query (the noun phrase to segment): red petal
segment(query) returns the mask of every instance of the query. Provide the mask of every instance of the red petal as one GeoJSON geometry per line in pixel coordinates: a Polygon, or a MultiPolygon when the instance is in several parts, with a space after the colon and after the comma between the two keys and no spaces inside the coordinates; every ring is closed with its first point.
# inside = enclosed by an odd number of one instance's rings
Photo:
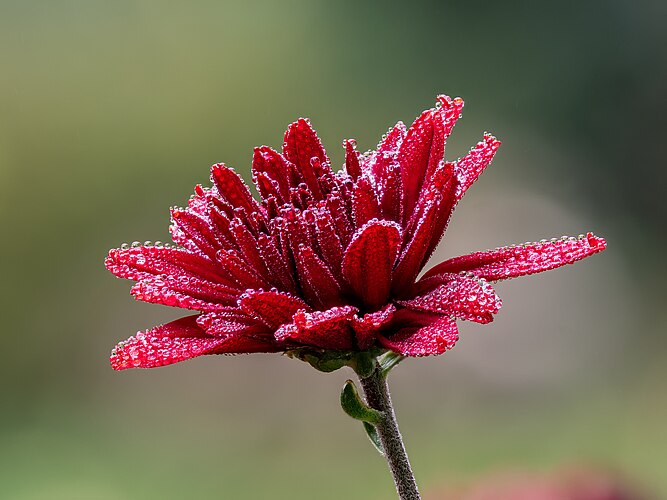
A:
{"type": "Polygon", "coordinates": [[[216,164],[211,167],[211,179],[218,191],[220,196],[235,208],[242,208],[248,215],[254,212],[260,212],[260,208],[244,181],[232,168],[227,167],[223,164],[216,164]]]}
{"type": "Polygon", "coordinates": [[[389,167],[381,185],[381,205],[383,216],[390,220],[400,222],[402,218],[401,193],[401,178],[399,165],[393,167],[389,167]]]}
{"type": "Polygon", "coordinates": [[[273,198],[281,204],[285,203],[286,199],[281,195],[279,184],[265,173],[255,173],[253,176],[253,180],[262,199],[266,202],[271,198],[273,198]]]}
{"type": "Polygon", "coordinates": [[[225,279],[225,275],[218,264],[201,255],[194,254],[186,250],[168,247],[139,246],[128,248],[114,249],[110,250],[108,256],[105,260],[105,265],[108,270],[118,277],[137,281],[151,278],[156,275],[169,275],[175,277],[183,276],[200,278],[212,282],[218,282],[225,279]]]}
{"type": "Polygon", "coordinates": [[[306,119],[301,118],[289,126],[285,134],[283,148],[283,153],[286,158],[295,165],[310,190],[317,199],[321,199],[322,194],[317,175],[311,161],[312,158],[316,158],[320,161],[321,165],[328,165],[329,160],[321,143],[316,133],[306,119]]]}
{"type": "MultiPolygon", "coordinates": [[[[457,200],[455,194],[459,184],[456,177],[453,174],[441,187],[437,188],[438,192],[442,194],[443,198],[437,209],[437,213],[430,243],[424,255],[420,268],[429,260],[443,236],[448,225],[455,208],[457,200]]],[[[442,170],[443,179],[447,177],[447,171],[454,166],[449,162],[444,162],[442,170]]],[[[436,172],[436,179],[438,176],[438,172],[436,172]]]]}
{"type": "Polygon", "coordinates": [[[458,119],[460,118],[462,109],[464,105],[464,101],[459,97],[453,99],[446,95],[440,95],[436,98],[441,106],[436,110],[439,114],[440,119],[443,121],[443,126],[444,140],[446,140],[451,133],[452,130],[458,119]]]}
{"type": "Polygon", "coordinates": [[[263,261],[265,265],[269,270],[272,282],[280,289],[290,292],[296,293],[296,284],[293,275],[281,253],[279,251],[271,237],[261,233],[258,238],[258,248],[263,261]]]}
{"type": "Polygon", "coordinates": [[[239,300],[239,306],[244,312],[262,322],[272,329],[278,328],[282,324],[291,322],[294,314],[300,309],[309,310],[308,305],[299,298],[294,296],[278,292],[250,291],[241,296],[239,300]]]}
{"type": "Polygon", "coordinates": [[[372,175],[379,185],[385,176],[388,168],[397,164],[397,157],[400,146],[405,136],[406,132],[405,125],[400,120],[394,127],[390,128],[378,145],[370,160],[368,165],[372,175]]]}
{"type": "Polygon", "coordinates": [[[212,352],[224,343],[224,338],[212,337],[206,334],[196,323],[197,316],[189,316],[139,333],[125,341],[118,344],[112,352],[110,359],[112,367],[116,370],[136,367],[151,368],[175,363],[212,352]]]}
{"type": "Polygon", "coordinates": [[[493,314],[498,312],[502,304],[490,284],[478,278],[476,279],[458,275],[449,274],[443,277],[440,285],[423,295],[407,301],[399,301],[398,303],[413,310],[437,314],[452,315],[458,318],[487,324],[493,320],[493,314]]]}
{"type": "Polygon", "coordinates": [[[414,357],[416,356],[439,355],[452,348],[458,339],[458,331],[455,321],[448,317],[444,316],[437,319],[427,326],[419,327],[408,327],[400,330],[389,339],[381,336],[379,338],[380,343],[385,347],[401,355],[414,357]]]}
{"type": "Polygon", "coordinates": [[[385,304],[388,298],[391,287],[392,273],[392,268],[399,250],[402,238],[401,229],[396,223],[374,219],[358,230],[347,247],[343,261],[343,274],[355,293],[367,306],[372,307],[385,304]]]}
{"type": "Polygon", "coordinates": [[[566,238],[508,247],[502,247],[495,250],[484,252],[478,252],[448,260],[434,267],[425,274],[424,278],[446,273],[470,272],[479,277],[491,281],[495,281],[528,275],[549,270],[570,264],[601,251],[606,248],[606,240],[589,233],[578,238],[566,238]]]}
{"type": "Polygon", "coordinates": [[[139,282],[132,287],[131,293],[137,300],[169,306],[206,312],[222,310],[231,305],[236,304],[238,291],[221,285],[207,286],[206,282],[193,278],[176,279],[170,276],[156,276],[151,279],[139,282]],[[227,289],[224,292],[220,288],[227,289]]]}
{"type": "Polygon", "coordinates": [[[326,308],[343,303],[341,286],[337,281],[327,266],[315,253],[311,247],[301,246],[295,259],[301,288],[307,301],[318,309],[322,308],[326,308]]]}
{"type": "Polygon", "coordinates": [[[333,349],[340,350],[353,349],[354,347],[350,322],[358,310],[350,305],[342,307],[334,307],[325,311],[315,311],[311,313],[300,311],[294,315],[293,323],[280,327],[274,335],[277,340],[283,342],[292,342],[324,349],[333,349]]]}
{"type": "Polygon", "coordinates": [[[335,223],[330,213],[324,208],[318,208],[314,213],[318,247],[325,262],[336,279],[342,282],[342,275],[341,268],[343,256],[343,250],[340,239],[336,231],[335,223]]]}
{"type": "Polygon", "coordinates": [[[344,140],[344,146],[346,151],[345,158],[345,170],[352,179],[355,180],[361,175],[361,168],[359,160],[359,154],[356,150],[356,141],[352,140],[344,140]]]}
{"type": "Polygon", "coordinates": [[[357,316],[352,318],[352,327],[355,333],[358,347],[361,350],[369,349],[374,343],[378,335],[379,331],[391,321],[396,309],[392,304],[388,304],[380,310],[365,314],[361,319],[357,316]]]}
{"type": "Polygon", "coordinates": [[[239,256],[238,252],[231,250],[220,250],[216,256],[216,260],[222,267],[226,273],[228,281],[237,287],[243,289],[251,288],[255,289],[264,288],[270,288],[270,284],[263,278],[239,256]]]}
{"type": "Polygon", "coordinates": [[[172,223],[170,230],[174,242],[194,252],[198,252],[212,259],[217,251],[222,248],[230,248],[223,240],[218,239],[214,230],[210,223],[202,216],[188,210],[174,209],[171,213],[172,223]]]}
{"type": "Polygon", "coordinates": [[[262,146],[254,150],[252,169],[253,175],[264,174],[270,179],[276,183],[279,189],[280,197],[284,200],[289,199],[289,190],[291,186],[290,179],[289,168],[287,162],[283,156],[271,148],[266,146],[262,146]]]}
{"type": "Polygon", "coordinates": [[[326,201],[326,207],[331,215],[335,225],[337,233],[343,246],[348,244],[353,233],[353,228],[346,209],[345,204],[340,195],[328,195],[326,201]]]}
{"type": "Polygon", "coordinates": [[[355,184],[353,194],[353,218],[356,228],[359,228],[372,219],[381,217],[380,209],[376,195],[372,185],[367,177],[360,177],[355,184]]]}
{"type": "Polygon", "coordinates": [[[485,134],[484,139],[471,149],[468,154],[456,162],[456,173],[459,183],[456,194],[457,200],[461,199],[468,188],[472,185],[491,162],[501,143],[493,136],[489,134],[485,134]]]}
{"type": "Polygon", "coordinates": [[[258,338],[265,337],[265,340],[272,340],[272,331],[268,328],[266,324],[246,314],[238,308],[229,308],[225,311],[215,312],[200,315],[197,319],[197,323],[208,335],[221,337],[236,336],[240,335],[251,336],[258,338]]]}
{"type": "Polygon", "coordinates": [[[408,220],[412,212],[427,171],[433,143],[434,128],[433,121],[433,110],[429,109],[423,112],[415,121],[409,129],[400,147],[398,159],[401,166],[402,203],[404,220],[408,220]]]}
{"type": "Polygon", "coordinates": [[[257,240],[244,223],[240,219],[235,218],[230,225],[236,245],[237,245],[242,256],[246,262],[255,272],[268,281],[270,281],[270,274],[262,259],[258,248],[258,244],[257,240]]]}
{"type": "MultiPolygon", "coordinates": [[[[435,233],[439,211],[438,208],[443,201],[442,195],[436,193],[430,193],[430,199],[424,202],[425,207],[423,213],[412,234],[412,237],[402,251],[394,272],[394,278],[392,288],[394,292],[401,296],[410,286],[419,273],[424,264],[425,256],[435,233]]],[[[410,234],[409,230],[406,234],[410,234]]]]}

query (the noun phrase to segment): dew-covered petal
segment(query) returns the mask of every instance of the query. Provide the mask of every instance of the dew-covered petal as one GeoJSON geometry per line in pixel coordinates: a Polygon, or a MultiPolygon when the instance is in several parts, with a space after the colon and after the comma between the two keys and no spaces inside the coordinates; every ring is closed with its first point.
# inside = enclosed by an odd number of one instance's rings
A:
{"type": "Polygon", "coordinates": [[[306,300],[318,309],[327,308],[336,305],[343,305],[343,301],[341,284],[337,281],[328,267],[317,255],[312,248],[301,245],[296,255],[296,266],[302,291],[306,300]]]}
{"type": "Polygon", "coordinates": [[[219,235],[207,217],[197,214],[190,210],[176,209],[172,209],[171,214],[172,225],[169,227],[174,242],[194,252],[200,253],[212,259],[215,257],[216,252],[222,248],[230,248],[229,243],[224,239],[224,235],[219,235]]]}
{"type": "Polygon", "coordinates": [[[238,302],[239,307],[247,314],[262,322],[272,329],[276,329],[282,324],[291,322],[293,316],[297,311],[302,309],[308,311],[310,310],[309,306],[302,300],[295,296],[275,291],[249,290],[241,296],[238,302]]]}
{"type": "Polygon", "coordinates": [[[502,303],[489,283],[480,278],[463,276],[455,274],[441,275],[440,284],[429,291],[413,299],[404,301],[397,301],[401,305],[412,310],[453,316],[457,318],[482,323],[490,323],[493,319],[493,315],[499,311],[502,303]]]}
{"type": "Polygon", "coordinates": [[[343,282],[341,268],[343,256],[343,250],[341,240],[336,231],[336,225],[330,213],[323,206],[315,210],[315,224],[317,243],[322,257],[336,279],[341,282],[343,282]]]}
{"type": "Polygon", "coordinates": [[[217,264],[206,257],[185,250],[170,247],[148,246],[143,245],[110,250],[105,262],[106,268],[117,277],[139,281],[152,278],[157,275],[162,275],[196,277],[213,282],[218,282],[224,279],[224,272],[217,264]]]}
{"type": "Polygon", "coordinates": [[[457,186],[457,180],[454,174],[454,163],[441,161],[433,172],[428,185],[424,187],[410,220],[407,225],[405,233],[412,236],[405,246],[410,248],[410,253],[400,257],[403,262],[398,274],[401,275],[410,269],[412,275],[405,277],[407,282],[415,277],[432,254],[443,235],[455,206],[456,202],[455,193],[457,186]]]}
{"type": "Polygon", "coordinates": [[[370,221],[356,232],[345,252],[343,263],[343,274],[354,292],[367,306],[372,307],[386,303],[391,288],[392,268],[398,254],[402,238],[401,226],[393,222],[374,219],[370,221]]]}
{"type": "Polygon", "coordinates": [[[197,323],[208,335],[222,337],[244,335],[249,336],[260,337],[265,336],[272,337],[272,329],[256,318],[248,314],[236,306],[230,306],[226,310],[207,313],[200,315],[197,319],[197,323]]]}
{"type": "Polygon", "coordinates": [[[436,110],[438,119],[442,120],[444,140],[448,138],[454,126],[459,118],[460,118],[464,103],[463,99],[459,97],[453,98],[446,95],[438,95],[437,99],[439,106],[436,110]]]}
{"type": "Polygon", "coordinates": [[[338,235],[343,246],[346,246],[349,242],[354,232],[347,208],[345,203],[340,195],[333,194],[328,196],[325,203],[326,208],[331,215],[338,235]]]}
{"type": "Polygon", "coordinates": [[[345,169],[348,175],[355,181],[361,174],[361,168],[359,158],[359,154],[356,150],[356,140],[349,139],[345,140],[343,144],[345,148],[345,169]]]}
{"type": "Polygon", "coordinates": [[[468,154],[456,161],[456,173],[459,183],[456,193],[457,200],[461,199],[464,194],[467,190],[477,179],[491,162],[501,144],[495,137],[490,134],[486,133],[483,140],[471,149],[468,154]]]}
{"type": "Polygon", "coordinates": [[[233,250],[220,250],[214,257],[226,274],[228,282],[241,289],[254,288],[270,288],[269,282],[261,276],[253,267],[240,257],[239,253],[233,250]]]}
{"type": "Polygon", "coordinates": [[[406,127],[400,120],[394,127],[390,128],[388,132],[384,135],[382,140],[378,145],[376,150],[372,155],[368,163],[368,168],[372,177],[375,179],[377,185],[382,185],[388,168],[398,165],[397,157],[400,146],[406,134],[406,127]]]}
{"type": "Polygon", "coordinates": [[[385,347],[401,355],[414,357],[418,356],[439,355],[452,348],[458,340],[458,330],[455,321],[447,316],[436,317],[425,315],[421,318],[415,314],[414,324],[401,329],[389,338],[380,335],[379,342],[385,347]],[[418,326],[422,321],[431,321],[425,326],[418,326]]]}
{"type": "Polygon", "coordinates": [[[261,211],[257,202],[253,197],[248,187],[240,176],[236,173],[234,169],[228,167],[221,163],[211,166],[211,179],[217,189],[219,195],[233,207],[243,209],[247,215],[261,211]]]}
{"type": "Polygon", "coordinates": [[[408,130],[399,150],[398,159],[401,169],[402,204],[404,220],[409,220],[418,197],[427,169],[433,143],[434,129],[433,110],[429,109],[423,112],[414,122],[408,130]]]}
{"type": "Polygon", "coordinates": [[[236,303],[238,290],[194,278],[182,277],[178,279],[168,276],[157,276],[137,283],[131,288],[131,293],[137,300],[169,306],[206,312],[221,310],[236,303]]]}
{"type": "Polygon", "coordinates": [[[429,195],[429,199],[425,201],[422,214],[412,231],[409,230],[405,233],[412,236],[402,250],[395,269],[392,289],[398,296],[402,296],[414,281],[423,265],[426,254],[429,249],[438,222],[437,218],[439,213],[438,207],[443,203],[443,198],[441,194],[433,192],[429,195]]]}
{"type": "Polygon", "coordinates": [[[359,178],[355,184],[352,196],[352,209],[353,220],[356,228],[359,228],[372,219],[380,218],[381,212],[377,197],[374,189],[369,179],[365,176],[359,178]]]}
{"type": "Polygon", "coordinates": [[[272,237],[260,233],[258,237],[258,249],[265,266],[269,270],[271,281],[278,288],[285,291],[296,293],[297,291],[295,279],[288,264],[280,251],[277,247],[272,237]]]}
{"type": "Polygon", "coordinates": [[[254,150],[252,166],[253,175],[263,174],[276,183],[280,195],[280,199],[285,200],[289,199],[289,189],[292,187],[288,164],[285,158],[278,152],[267,146],[262,146],[254,150]]]}
{"type": "Polygon", "coordinates": [[[217,348],[224,344],[225,339],[208,336],[196,323],[197,316],[189,316],[139,333],[125,341],[118,344],[111,353],[110,362],[113,369],[118,370],[137,367],[150,368],[162,366],[182,361],[213,352],[217,348]]]}
{"type": "Polygon", "coordinates": [[[354,348],[353,334],[350,322],[358,311],[356,307],[348,306],[334,307],[325,311],[316,311],[309,313],[303,310],[299,311],[294,315],[292,323],[280,327],[275,333],[276,340],[290,344],[300,344],[325,349],[345,350],[354,348]]]}
{"type": "Polygon", "coordinates": [[[265,280],[271,281],[270,273],[265,265],[260,253],[257,240],[244,223],[240,219],[236,218],[231,221],[230,228],[232,232],[234,240],[241,256],[250,267],[265,280]]]}
{"type": "Polygon", "coordinates": [[[484,252],[478,252],[450,259],[430,269],[423,278],[426,278],[445,273],[469,272],[478,277],[491,281],[497,281],[542,272],[570,264],[601,251],[606,248],[606,240],[589,233],[578,238],[568,237],[514,246],[504,247],[484,252]]]}
{"type": "Polygon", "coordinates": [[[301,118],[289,126],[285,134],[283,148],[283,154],[287,160],[294,164],[297,168],[304,181],[316,199],[321,199],[322,193],[318,178],[323,172],[316,172],[315,168],[311,160],[315,157],[318,161],[320,166],[327,171],[331,171],[328,166],[329,160],[321,143],[315,131],[307,119],[301,118]]]}
{"type": "MultiPolygon", "coordinates": [[[[455,194],[458,188],[458,180],[453,174],[453,164],[449,162],[443,162],[443,175],[441,179],[442,185],[435,189],[441,194],[442,198],[438,206],[430,242],[420,264],[420,270],[428,261],[443,237],[452,215],[456,206],[457,201],[455,194]],[[452,167],[452,175],[446,181],[447,171],[452,167]]],[[[436,178],[439,176],[437,172],[436,178]]]]}
{"type": "Polygon", "coordinates": [[[357,316],[353,316],[351,324],[355,334],[357,345],[360,350],[364,350],[368,349],[374,344],[381,329],[390,323],[396,310],[394,304],[388,304],[380,310],[368,313],[361,317],[357,316]]]}

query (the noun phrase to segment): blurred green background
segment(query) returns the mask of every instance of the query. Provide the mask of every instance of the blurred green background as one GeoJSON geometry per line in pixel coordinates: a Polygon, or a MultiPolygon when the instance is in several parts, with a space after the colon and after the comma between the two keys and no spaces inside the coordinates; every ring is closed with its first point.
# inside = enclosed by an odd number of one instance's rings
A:
{"type": "Polygon", "coordinates": [[[505,142],[494,163],[460,205],[437,258],[512,243],[592,230],[608,239],[608,251],[574,267],[497,286],[505,306],[492,326],[462,325],[460,345],[442,357],[404,362],[392,375],[394,403],[423,492],[509,469],[545,471],[571,464],[613,469],[667,497],[667,348],[665,344],[665,143],[667,107],[667,5],[664,1],[516,2],[187,2],[72,0],[0,0],[0,174],[2,346],[0,350],[0,499],[392,498],[393,487],[384,463],[367,442],[360,426],[343,415],[336,398],[347,373],[322,374],[282,356],[209,357],[157,370],[112,373],[107,360],[111,346],[138,330],[182,315],[176,310],[131,301],[128,282],[114,279],[102,266],[108,248],[136,240],[168,240],[168,206],[184,204],[196,183],[207,183],[209,165],[222,160],[248,176],[253,145],[280,146],[285,125],[302,115],[310,117],[337,165],[342,161],[341,139],[355,136],[362,150],[373,147],[387,128],[399,119],[409,122],[440,93],[462,96],[468,102],[447,151],[454,160],[489,129],[505,142]]]}

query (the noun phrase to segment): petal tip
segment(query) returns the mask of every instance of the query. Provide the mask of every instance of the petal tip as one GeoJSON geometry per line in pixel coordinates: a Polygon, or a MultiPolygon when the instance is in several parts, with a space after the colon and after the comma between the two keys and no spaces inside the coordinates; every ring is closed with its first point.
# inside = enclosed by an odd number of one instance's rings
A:
{"type": "Polygon", "coordinates": [[[593,232],[588,232],[586,235],[587,242],[592,249],[597,252],[605,250],[607,246],[607,242],[604,238],[596,236],[593,232]]]}

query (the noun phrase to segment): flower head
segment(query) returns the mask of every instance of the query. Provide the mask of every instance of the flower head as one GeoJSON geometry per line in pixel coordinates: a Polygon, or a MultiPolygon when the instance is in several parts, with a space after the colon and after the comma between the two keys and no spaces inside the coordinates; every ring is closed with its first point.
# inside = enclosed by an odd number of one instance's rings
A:
{"type": "Polygon", "coordinates": [[[571,263],[604,249],[606,242],[590,233],[584,236],[506,247],[449,259],[417,278],[442,237],[456,204],[492,160],[501,142],[488,133],[467,155],[453,162],[444,160],[445,143],[463,107],[463,100],[439,95],[436,107],[423,112],[408,129],[400,122],[386,133],[375,151],[358,154],[354,140],[345,140],[345,166],[336,173],[309,121],[302,118],[287,127],[281,154],[266,146],[255,148],[251,175],[261,199],[257,200],[236,171],[220,163],[211,167],[211,188],[197,187],[186,208],[171,210],[173,245],[137,245],[111,250],[104,264],[116,276],[137,281],[130,292],[139,300],[193,310],[197,313],[140,333],[117,345],[110,358],[113,368],[158,367],[206,354],[285,352],[318,357],[372,350],[389,350],[404,356],[438,355],[453,347],[458,337],[456,319],[488,324],[502,304],[489,282],[536,273],[571,263]]]}

